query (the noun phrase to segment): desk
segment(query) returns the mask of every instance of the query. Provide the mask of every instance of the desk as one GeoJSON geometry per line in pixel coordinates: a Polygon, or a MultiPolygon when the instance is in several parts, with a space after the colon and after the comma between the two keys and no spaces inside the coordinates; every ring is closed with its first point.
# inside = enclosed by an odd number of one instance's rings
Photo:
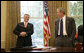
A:
{"type": "Polygon", "coordinates": [[[42,48],[41,50],[37,49],[39,50],[33,49],[30,51],[28,52],[33,52],[37,51],[44,52],[74,52],[75,51],[74,48],[70,47],[52,47],[48,48],[42,48]]]}
{"type": "Polygon", "coordinates": [[[78,52],[74,50],[76,49],[72,47],[39,47],[41,48],[35,47],[37,48],[25,48],[13,49],[9,51],[12,52],[78,52]]]}

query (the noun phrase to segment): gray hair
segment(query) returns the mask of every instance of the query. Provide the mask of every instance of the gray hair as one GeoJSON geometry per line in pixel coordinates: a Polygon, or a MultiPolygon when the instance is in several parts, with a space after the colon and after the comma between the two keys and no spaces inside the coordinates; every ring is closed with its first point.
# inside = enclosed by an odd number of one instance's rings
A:
{"type": "Polygon", "coordinates": [[[30,15],[28,14],[24,14],[24,16],[27,15],[30,17],[30,15]]]}
{"type": "Polygon", "coordinates": [[[60,7],[56,9],[60,9],[58,10],[64,14],[65,14],[65,9],[61,7],[60,7]]]}

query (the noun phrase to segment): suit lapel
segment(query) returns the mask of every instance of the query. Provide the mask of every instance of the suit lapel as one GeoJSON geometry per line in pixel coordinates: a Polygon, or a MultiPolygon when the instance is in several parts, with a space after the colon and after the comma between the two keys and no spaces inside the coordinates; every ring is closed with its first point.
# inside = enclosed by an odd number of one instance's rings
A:
{"type": "Polygon", "coordinates": [[[58,35],[59,25],[60,18],[57,23],[57,27],[56,25],[57,29],[57,33],[58,35]]]}
{"type": "Polygon", "coordinates": [[[29,22],[27,25],[27,29],[29,26],[29,22]]]}
{"type": "Polygon", "coordinates": [[[24,21],[23,23],[22,21],[21,26],[25,28],[24,25],[24,21]]]}
{"type": "Polygon", "coordinates": [[[66,17],[66,31],[67,29],[66,33],[68,31],[68,27],[69,23],[68,17],[66,17]]]}
{"type": "Polygon", "coordinates": [[[24,22],[22,22],[22,26],[24,27],[24,22]]]}

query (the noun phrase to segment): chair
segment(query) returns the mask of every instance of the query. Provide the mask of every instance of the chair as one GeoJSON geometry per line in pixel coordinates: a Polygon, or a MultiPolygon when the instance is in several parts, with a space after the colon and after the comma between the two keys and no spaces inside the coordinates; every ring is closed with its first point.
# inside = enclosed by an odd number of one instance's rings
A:
{"type": "Polygon", "coordinates": [[[76,33],[75,38],[75,50],[79,52],[82,51],[83,51],[83,25],[80,25],[78,28],[78,33],[76,33]]]}

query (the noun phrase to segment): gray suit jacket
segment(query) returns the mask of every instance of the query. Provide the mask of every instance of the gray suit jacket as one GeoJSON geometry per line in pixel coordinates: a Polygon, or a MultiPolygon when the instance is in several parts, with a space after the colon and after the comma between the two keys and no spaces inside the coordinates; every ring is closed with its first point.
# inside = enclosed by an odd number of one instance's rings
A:
{"type": "MultiPolygon", "coordinates": [[[[76,28],[74,19],[69,17],[66,17],[66,30],[68,37],[71,37],[69,38],[74,39],[76,32],[76,28]]],[[[55,38],[56,38],[58,34],[59,24],[60,19],[59,19],[55,21],[55,38]]]]}

